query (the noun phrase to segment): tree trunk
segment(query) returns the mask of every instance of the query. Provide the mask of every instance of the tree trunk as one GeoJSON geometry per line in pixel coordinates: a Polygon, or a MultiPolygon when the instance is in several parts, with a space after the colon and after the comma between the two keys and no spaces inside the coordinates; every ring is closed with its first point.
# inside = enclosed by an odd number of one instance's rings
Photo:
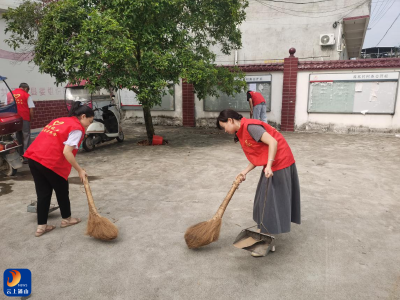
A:
{"type": "Polygon", "coordinates": [[[144,114],[145,123],[149,145],[153,144],[152,143],[154,133],[155,134],[153,125],[152,120],[150,108],[147,106],[143,106],[143,110],[144,114]]]}

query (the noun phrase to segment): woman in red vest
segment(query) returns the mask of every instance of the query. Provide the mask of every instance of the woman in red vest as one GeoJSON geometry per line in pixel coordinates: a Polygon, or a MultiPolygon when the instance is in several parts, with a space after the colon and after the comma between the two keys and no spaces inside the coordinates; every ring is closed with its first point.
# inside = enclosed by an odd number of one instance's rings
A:
{"type": "MultiPolygon", "coordinates": [[[[250,163],[241,173],[246,180],[246,174],[252,170],[257,166],[263,166],[255,196],[253,214],[253,218],[262,234],[263,233],[276,234],[290,232],[291,226],[291,222],[300,224],[300,189],[297,171],[294,158],[290,148],[283,136],[274,128],[267,124],[259,120],[245,118],[234,110],[228,109],[221,112],[217,119],[217,127],[230,134],[235,134],[235,142],[239,141],[246,156],[250,163]]],[[[252,256],[262,256],[253,251],[252,256]]],[[[274,247],[270,250],[275,251],[274,247]]]]}
{"type": "Polygon", "coordinates": [[[35,236],[38,237],[54,229],[56,226],[47,225],[48,214],[53,190],[55,191],[62,217],[61,226],[62,228],[80,223],[80,219],[71,217],[71,212],[69,196],[68,178],[72,166],[77,171],[82,182],[87,175],[85,171],[80,167],[75,158],[85,133],[86,128],[93,122],[94,112],[91,108],[76,101],[70,111],[69,117],[59,118],[52,121],[43,129],[35,140],[27,150],[24,156],[28,159],[29,166],[34,179],[37,196],[37,213],[38,227],[35,236]]]}

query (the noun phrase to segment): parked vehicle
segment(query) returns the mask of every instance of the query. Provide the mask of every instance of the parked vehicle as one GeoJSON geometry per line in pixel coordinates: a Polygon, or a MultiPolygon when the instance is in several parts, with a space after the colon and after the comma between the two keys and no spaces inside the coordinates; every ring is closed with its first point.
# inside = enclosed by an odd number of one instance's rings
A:
{"type": "Polygon", "coordinates": [[[93,150],[97,144],[116,139],[119,143],[124,141],[124,134],[122,130],[120,117],[121,118],[120,112],[114,100],[114,95],[104,89],[91,93],[83,86],[67,85],[65,95],[67,107],[71,106],[72,102],[79,101],[84,103],[94,109],[95,113],[94,121],[87,129],[82,145],[85,150],[89,152],[93,150]]]}
{"type": "Polygon", "coordinates": [[[22,130],[23,122],[22,118],[18,115],[16,103],[13,95],[9,87],[6,82],[7,77],[0,76],[0,172],[8,176],[14,176],[17,172],[18,169],[22,167],[22,162],[23,160],[19,152],[19,148],[23,145],[19,145],[14,136],[15,133],[22,130]]]}

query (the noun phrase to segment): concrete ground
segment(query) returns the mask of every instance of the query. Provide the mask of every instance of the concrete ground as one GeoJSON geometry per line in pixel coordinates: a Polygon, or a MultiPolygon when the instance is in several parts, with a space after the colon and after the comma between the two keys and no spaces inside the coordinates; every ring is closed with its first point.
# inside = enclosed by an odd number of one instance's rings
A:
{"type": "MultiPolygon", "coordinates": [[[[301,186],[302,208],[302,225],[292,225],[292,232],[276,236],[276,252],[261,258],[252,258],[249,252],[232,247],[232,243],[241,230],[254,224],[252,220],[253,198],[261,168],[253,170],[234,196],[225,213],[219,241],[197,250],[189,250],[182,237],[189,226],[212,217],[230,188],[235,176],[248,164],[239,144],[234,144],[230,136],[214,129],[171,127],[156,127],[156,132],[169,140],[169,146],[141,147],[136,142],[145,139],[144,126],[125,123],[126,141],[121,144],[113,142],[100,146],[92,153],[79,153],[77,157],[88,173],[95,202],[101,214],[115,222],[119,229],[119,237],[111,242],[103,242],[84,235],[88,213],[86,198],[75,171],[71,173],[70,188],[73,216],[83,218],[83,222],[76,226],[61,228],[59,210],[50,214],[48,223],[57,225],[56,230],[39,238],[34,237],[36,225],[36,214],[26,212],[27,205],[35,199],[35,188],[26,164],[13,179],[0,177],[0,271],[10,268],[27,268],[31,270],[33,279],[32,299],[48,300],[91,299],[351,299],[400,299],[400,139],[392,135],[343,135],[316,133],[284,133],[295,155],[301,186]]],[[[0,299],[7,298],[1,290],[0,299]]]]}

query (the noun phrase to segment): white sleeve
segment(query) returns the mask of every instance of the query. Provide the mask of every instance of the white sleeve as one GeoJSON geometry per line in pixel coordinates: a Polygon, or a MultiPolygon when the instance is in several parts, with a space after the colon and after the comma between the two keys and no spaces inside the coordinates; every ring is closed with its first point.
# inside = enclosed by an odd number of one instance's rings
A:
{"type": "Polygon", "coordinates": [[[30,108],[34,108],[35,107],[34,103],[32,99],[32,95],[31,97],[30,95],[27,101],[29,109],[30,108]]]}
{"type": "Polygon", "coordinates": [[[78,145],[80,140],[82,136],[82,131],[80,130],[74,130],[69,133],[69,135],[67,141],[66,141],[62,144],[67,145],[73,147],[75,147],[75,149],[78,149],[78,145]]]}

